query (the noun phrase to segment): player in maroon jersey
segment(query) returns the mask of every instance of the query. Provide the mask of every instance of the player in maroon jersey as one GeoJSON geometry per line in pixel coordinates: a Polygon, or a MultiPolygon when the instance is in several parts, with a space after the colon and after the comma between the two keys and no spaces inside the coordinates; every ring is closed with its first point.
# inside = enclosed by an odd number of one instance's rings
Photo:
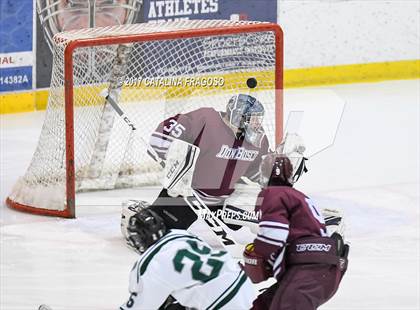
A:
{"type": "MultiPolygon", "coordinates": [[[[243,175],[252,181],[259,181],[259,166],[262,156],[268,153],[269,143],[262,127],[262,123],[264,115],[264,107],[256,98],[243,94],[232,96],[227,105],[226,112],[219,112],[212,108],[201,108],[185,114],[179,114],[169,118],[160,124],[150,138],[150,145],[162,159],[166,160],[166,155],[173,139],[179,139],[192,144],[200,148],[200,152],[197,160],[192,178],[191,186],[200,197],[209,207],[213,211],[223,206],[223,202],[234,190],[234,186],[243,175]]],[[[166,189],[163,189],[158,198],[153,204],[154,210],[162,216],[171,228],[187,229],[197,218],[196,214],[189,208],[181,197],[170,197],[166,189]]]]}
{"type": "Polygon", "coordinates": [[[347,256],[349,247],[343,243],[343,237],[337,233],[328,236],[323,217],[310,198],[292,187],[294,181],[299,175],[299,169],[294,169],[288,157],[277,154],[269,154],[263,160],[260,167],[262,182],[266,187],[260,192],[259,197],[261,204],[255,208],[262,213],[259,222],[259,232],[253,243],[247,246],[244,253],[244,268],[249,277],[255,282],[260,282],[273,275],[277,279],[277,283],[261,294],[254,302],[253,309],[288,310],[314,310],[331,298],[335,293],[347,267],[347,256]]]}

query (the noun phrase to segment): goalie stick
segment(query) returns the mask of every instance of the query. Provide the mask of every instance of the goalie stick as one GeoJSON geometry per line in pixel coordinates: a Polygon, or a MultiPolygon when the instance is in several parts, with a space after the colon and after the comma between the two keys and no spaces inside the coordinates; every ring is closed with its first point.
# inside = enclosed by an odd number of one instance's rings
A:
{"type": "MultiPolygon", "coordinates": [[[[198,195],[194,189],[192,189],[193,197],[184,197],[185,201],[196,214],[199,218],[203,219],[224,247],[234,252],[240,247],[241,251],[242,248],[229,233],[229,228],[213,213],[211,211],[198,195]]],[[[124,121],[146,147],[149,155],[164,168],[166,163],[160,158],[156,152],[145,139],[138,134],[136,126],[124,112],[113,97],[104,90],[102,93],[106,100],[115,111],[124,121]]]]}

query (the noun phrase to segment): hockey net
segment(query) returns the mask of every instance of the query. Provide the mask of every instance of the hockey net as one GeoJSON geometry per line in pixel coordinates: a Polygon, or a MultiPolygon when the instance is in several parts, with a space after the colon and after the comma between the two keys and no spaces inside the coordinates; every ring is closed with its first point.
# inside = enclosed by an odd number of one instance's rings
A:
{"type": "Polygon", "coordinates": [[[145,143],[159,123],[170,116],[191,111],[203,107],[212,107],[223,112],[230,97],[239,93],[250,93],[263,103],[266,111],[263,124],[272,148],[281,137],[282,123],[282,34],[278,25],[267,23],[235,21],[196,21],[167,22],[160,24],[139,24],[71,31],[54,36],[53,70],[47,110],[38,145],[25,175],[18,180],[7,200],[10,207],[33,213],[69,217],[75,217],[75,193],[81,191],[100,190],[141,186],[147,184],[158,184],[162,168],[148,155],[145,143]],[[104,93],[112,93],[121,108],[136,126],[136,135],[105,100],[104,93]],[[255,89],[248,89],[246,82],[249,77],[255,77],[259,83],[255,89]]]}

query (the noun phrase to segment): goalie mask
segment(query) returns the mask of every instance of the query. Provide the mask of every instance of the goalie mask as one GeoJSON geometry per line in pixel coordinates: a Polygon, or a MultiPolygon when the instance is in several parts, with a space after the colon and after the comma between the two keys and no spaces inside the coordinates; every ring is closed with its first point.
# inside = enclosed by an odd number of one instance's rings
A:
{"type": "Polygon", "coordinates": [[[126,24],[130,24],[135,21],[140,10],[143,0],[36,0],[37,10],[40,21],[45,33],[48,45],[52,50],[52,39],[55,34],[61,32],[75,29],[101,27],[126,24]]]}
{"type": "Polygon", "coordinates": [[[262,139],[265,134],[262,125],[264,114],[264,107],[257,99],[251,96],[243,94],[232,96],[229,101],[226,108],[226,116],[229,123],[232,127],[236,129],[236,134],[238,138],[244,137],[247,142],[259,147],[262,139]]]}
{"type": "Polygon", "coordinates": [[[264,156],[260,165],[260,182],[259,182],[262,187],[271,186],[291,186],[299,179],[300,175],[307,171],[304,162],[305,158],[301,157],[301,160],[297,166],[293,166],[293,161],[288,157],[282,154],[271,153],[264,156]]]}
{"type": "Polygon", "coordinates": [[[148,248],[162,237],[167,233],[167,229],[162,218],[150,208],[146,208],[141,210],[136,214],[134,216],[130,217],[127,229],[128,237],[127,235],[127,240],[130,246],[134,248],[140,254],[145,252],[148,248]]]}

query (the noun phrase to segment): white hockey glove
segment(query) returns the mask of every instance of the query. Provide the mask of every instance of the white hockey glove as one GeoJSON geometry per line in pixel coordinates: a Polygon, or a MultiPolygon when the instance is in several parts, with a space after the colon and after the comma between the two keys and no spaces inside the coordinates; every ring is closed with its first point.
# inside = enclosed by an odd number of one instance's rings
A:
{"type": "Polygon", "coordinates": [[[325,223],[327,231],[328,236],[332,236],[333,234],[337,234],[342,237],[344,242],[345,226],[345,224],[342,212],[336,209],[322,209],[321,212],[323,216],[325,223]]]}
{"type": "Polygon", "coordinates": [[[129,234],[127,229],[129,224],[129,219],[136,214],[141,210],[150,206],[149,202],[138,200],[128,200],[122,202],[121,219],[121,232],[126,241],[128,246],[132,248],[128,242],[128,238],[129,234]]]}
{"type": "Polygon", "coordinates": [[[173,197],[184,196],[182,197],[192,196],[192,189],[191,185],[196,162],[200,152],[200,149],[196,146],[181,140],[174,139],[168,151],[165,166],[163,181],[163,187],[167,189],[168,194],[173,197]]]}
{"type": "Polygon", "coordinates": [[[342,212],[338,210],[334,209],[322,209],[321,212],[324,218],[328,236],[336,240],[337,250],[337,254],[343,258],[340,262],[340,268],[344,271],[347,267],[347,258],[349,251],[350,246],[348,242],[346,242],[344,234],[345,234],[345,224],[342,212]]]}

